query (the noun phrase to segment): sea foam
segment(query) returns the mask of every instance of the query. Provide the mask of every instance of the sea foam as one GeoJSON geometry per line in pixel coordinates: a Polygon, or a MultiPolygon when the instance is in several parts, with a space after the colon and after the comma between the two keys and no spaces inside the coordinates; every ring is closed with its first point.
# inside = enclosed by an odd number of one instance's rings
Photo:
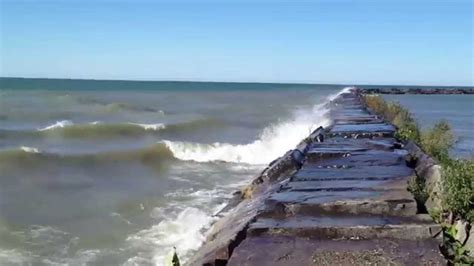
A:
{"type": "MultiPolygon", "coordinates": [[[[327,116],[328,110],[324,103],[305,109],[296,110],[290,120],[265,128],[260,137],[251,143],[240,145],[234,145],[226,143],[202,144],[198,143],[163,141],[173,153],[176,158],[183,160],[191,160],[201,162],[217,161],[238,162],[252,164],[267,164],[293,147],[313,130],[320,126],[327,126],[330,122],[327,116]]],[[[187,207],[162,220],[157,224],[132,236],[127,240],[141,244],[148,243],[156,248],[152,261],[155,265],[164,265],[166,258],[174,245],[182,261],[186,262],[194,251],[198,249],[205,239],[204,229],[209,228],[218,217],[214,216],[226,205],[215,206],[211,216],[209,211],[205,212],[196,206],[187,207]]],[[[194,198],[193,203],[200,202],[206,206],[211,205],[211,199],[222,193],[219,189],[207,191],[196,191],[190,190],[176,191],[166,195],[170,197],[180,197],[181,193],[194,198]]],[[[336,94],[329,96],[326,102],[334,100],[340,94],[349,92],[352,88],[348,87],[336,94]]],[[[156,216],[162,217],[164,210],[156,209],[156,216]]],[[[128,262],[136,262],[143,258],[135,257],[128,262]]],[[[229,165],[229,167],[243,167],[243,165],[229,165]]],[[[232,186],[241,186],[242,182],[237,182],[232,186]]]]}
{"type": "Polygon", "coordinates": [[[39,149],[33,147],[21,146],[20,149],[25,152],[30,153],[40,153],[39,149]]]}
{"type": "MultiPolygon", "coordinates": [[[[154,248],[154,253],[148,262],[158,265],[165,265],[166,258],[174,245],[180,254],[180,260],[183,262],[189,259],[190,254],[200,246],[205,239],[202,229],[210,225],[215,218],[200,209],[193,207],[187,207],[175,215],[170,215],[157,224],[148,229],[143,230],[133,235],[128,237],[127,241],[133,245],[146,245],[154,248]]],[[[130,266],[132,261],[142,260],[146,258],[135,257],[129,260],[130,266]]]]}

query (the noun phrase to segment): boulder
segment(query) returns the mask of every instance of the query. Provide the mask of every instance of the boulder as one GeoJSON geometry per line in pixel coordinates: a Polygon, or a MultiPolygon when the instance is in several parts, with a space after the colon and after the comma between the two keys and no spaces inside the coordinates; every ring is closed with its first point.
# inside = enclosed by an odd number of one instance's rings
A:
{"type": "Polygon", "coordinates": [[[463,220],[459,220],[455,222],[456,234],[455,239],[464,244],[465,249],[469,252],[470,256],[474,256],[474,229],[469,223],[469,222],[463,220]]]}
{"type": "Polygon", "coordinates": [[[408,142],[405,146],[405,148],[408,152],[410,157],[410,161],[414,163],[415,171],[418,177],[425,181],[425,186],[429,197],[425,203],[426,208],[429,210],[442,210],[442,175],[442,167],[435,161],[430,157],[423,152],[416,144],[412,142],[408,142]]]}

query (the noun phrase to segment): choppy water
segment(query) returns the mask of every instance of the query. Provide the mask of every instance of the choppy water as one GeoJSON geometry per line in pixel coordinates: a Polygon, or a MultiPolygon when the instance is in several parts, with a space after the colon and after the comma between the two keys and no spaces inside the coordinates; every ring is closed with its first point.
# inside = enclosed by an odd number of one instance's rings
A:
{"type": "Polygon", "coordinates": [[[456,157],[466,158],[470,158],[474,157],[474,95],[387,95],[383,96],[388,100],[398,101],[412,112],[422,128],[427,128],[432,126],[437,122],[441,120],[446,120],[451,125],[456,138],[456,143],[452,151],[452,155],[456,157]]]}
{"type": "MultiPolygon", "coordinates": [[[[47,265],[162,265],[174,245],[183,261],[187,260],[204,239],[204,232],[215,219],[213,215],[223,207],[234,191],[246,184],[271,161],[293,147],[313,129],[329,122],[321,105],[330,96],[341,90],[343,86],[219,83],[99,81],[66,80],[0,79],[0,264],[47,265]]],[[[401,102],[412,110],[423,126],[428,126],[441,117],[450,121],[459,139],[454,153],[461,156],[471,155],[474,145],[472,96],[426,96],[401,95],[387,97],[401,102]]]]}
{"type": "Polygon", "coordinates": [[[182,260],[186,260],[204,239],[203,231],[214,221],[213,214],[220,210],[235,191],[245,184],[274,159],[293,147],[313,129],[328,122],[321,105],[329,96],[340,90],[342,86],[268,84],[147,82],[1,79],[0,90],[0,264],[23,264],[162,265],[174,245],[182,260]]]}

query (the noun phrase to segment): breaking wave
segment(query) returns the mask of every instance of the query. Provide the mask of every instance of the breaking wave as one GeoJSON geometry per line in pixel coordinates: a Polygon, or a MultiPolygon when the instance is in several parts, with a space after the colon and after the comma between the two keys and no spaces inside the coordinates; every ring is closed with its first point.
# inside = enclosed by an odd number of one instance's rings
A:
{"type": "Polygon", "coordinates": [[[160,123],[156,124],[147,124],[133,123],[129,123],[129,124],[142,127],[143,129],[148,130],[158,130],[165,129],[166,127],[165,125],[160,123]]]}
{"type": "MultiPolygon", "coordinates": [[[[220,143],[206,144],[190,142],[164,140],[150,147],[132,151],[104,152],[98,154],[66,156],[76,158],[88,159],[92,157],[96,159],[141,160],[154,160],[166,158],[174,158],[187,161],[206,162],[218,161],[253,164],[266,164],[293,148],[303,139],[309,135],[312,131],[320,126],[326,126],[330,124],[327,103],[342,93],[347,93],[352,87],[348,87],[336,94],[328,97],[325,103],[315,105],[309,108],[295,110],[291,119],[265,128],[257,140],[247,144],[238,144],[220,143]]],[[[140,124],[136,123],[116,124],[110,124],[94,123],[74,125],[69,120],[61,121],[41,129],[37,132],[52,132],[71,137],[98,136],[110,136],[115,134],[126,135],[142,134],[147,131],[175,133],[203,128],[207,129],[211,126],[220,125],[218,121],[209,119],[169,125],[159,124],[140,124]]],[[[66,158],[56,154],[42,153],[38,149],[30,147],[21,147],[20,149],[0,152],[0,158],[4,159],[9,158],[26,158],[25,153],[30,156],[53,159],[66,158]]]]}
{"type": "MultiPolygon", "coordinates": [[[[91,126],[94,125],[111,126],[117,126],[115,125],[105,125],[103,124],[99,121],[94,121],[87,124],[79,125],[74,125],[71,121],[67,120],[61,120],[63,121],[58,121],[55,123],[51,125],[47,126],[43,128],[39,128],[38,131],[43,131],[52,130],[58,128],[63,128],[67,126],[72,127],[70,126],[82,127],[86,127],[87,125],[91,126]]],[[[164,129],[165,125],[161,123],[155,124],[134,123],[130,122],[126,124],[137,126],[141,127],[146,130],[157,130],[164,129]]]]}
{"type": "MultiPolygon", "coordinates": [[[[197,208],[189,207],[180,212],[171,215],[157,224],[148,229],[142,230],[135,234],[128,237],[127,241],[133,245],[146,245],[152,247],[155,251],[151,251],[154,255],[147,261],[155,265],[164,265],[168,254],[172,250],[169,247],[175,246],[178,251],[181,251],[180,258],[183,261],[189,259],[189,252],[197,249],[205,239],[203,229],[216,219],[207,213],[197,208]]],[[[143,258],[135,257],[129,259],[128,263],[133,264],[143,258]]]]}
{"type": "Polygon", "coordinates": [[[265,128],[259,138],[252,143],[236,145],[227,143],[221,143],[205,144],[188,142],[172,141],[167,140],[163,141],[166,145],[173,153],[176,158],[183,160],[190,160],[200,162],[218,161],[242,163],[255,164],[266,164],[293,148],[303,139],[308,136],[311,132],[320,126],[327,126],[331,122],[327,115],[328,109],[326,103],[335,99],[338,95],[349,92],[352,88],[348,86],[338,93],[328,97],[325,103],[316,105],[307,109],[301,109],[294,111],[292,119],[265,128]]]}
{"type": "MultiPolygon", "coordinates": [[[[246,163],[252,165],[225,165],[225,167],[259,167],[259,164],[266,164],[285,153],[319,126],[327,126],[330,122],[327,105],[320,104],[307,108],[295,110],[291,118],[265,128],[258,138],[251,143],[238,145],[227,143],[204,144],[200,143],[172,141],[166,140],[141,149],[77,155],[65,155],[50,153],[42,148],[22,146],[16,149],[0,151],[0,171],[12,167],[27,167],[35,163],[45,167],[66,161],[65,165],[76,164],[82,167],[104,162],[121,162],[131,160],[151,165],[174,158],[202,162],[222,161],[246,163]]],[[[175,245],[182,261],[186,262],[199,247],[206,237],[205,232],[216,218],[214,214],[222,207],[211,200],[221,197],[220,192],[202,190],[194,191],[185,191],[181,193],[191,198],[183,201],[181,194],[175,196],[169,205],[171,213],[156,214],[157,222],[149,227],[127,235],[127,243],[133,251],[138,250],[135,256],[129,258],[124,265],[153,264],[159,265],[164,264],[167,255],[175,245]]],[[[115,135],[156,134],[182,132],[192,132],[192,130],[213,130],[212,126],[222,126],[222,122],[211,120],[200,120],[184,123],[167,125],[161,124],[145,124],[131,123],[107,124],[96,122],[85,124],[74,124],[70,121],[64,120],[28,133],[51,136],[59,135],[63,137],[107,137],[115,135]]],[[[79,264],[94,263],[99,254],[99,250],[87,250],[76,254],[72,260],[54,259],[50,263],[79,264]]],[[[9,262],[30,264],[32,254],[24,254],[17,250],[0,250],[0,261],[10,257],[9,262]]],[[[48,230],[33,228],[32,232],[58,236],[61,241],[69,241],[70,236],[48,230]]],[[[223,194],[229,195],[234,189],[223,190],[223,194]]],[[[156,207],[155,212],[162,212],[163,208],[156,207]]],[[[327,98],[328,102],[334,99],[336,95],[327,98]]],[[[351,88],[347,88],[337,94],[347,92],[351,88]]],[[[1,136],[6,131],[0,131],[1,136]]]]}
{"type": "Polygon", "coordinates": [[[37,148],[24,146],[21,146],[20,149],[25,152],[30,153],[40,153],[40,152],[37,148]]]}
{"type": "Polygon", "coordinates": [[[72,122],[68,120],[61,120],[63,121],[58,121],[55,123],[51,125],[41,128],[38,129],[38,131],[43,131],[50,130],[58,128],[64,128],[64,127],[72,125],[72,122]]]}
{"type": "Polygon", "coordinates": [[[65,137],[73,137],[96,136],[101,136],[105,137],[117,135],[139,135],[144,131],[152,130],[157,131],[167,128],[164,124],[160,123],[154,124],[130,123],[107,124],[96,121],[90,123],[84,124],[73,124],[71,121],[66,120],[62,121],[59,121],[49,126],[43,128],[39,128],[38,131],[45,133],[55,134],[59,134],[65,137]]]}

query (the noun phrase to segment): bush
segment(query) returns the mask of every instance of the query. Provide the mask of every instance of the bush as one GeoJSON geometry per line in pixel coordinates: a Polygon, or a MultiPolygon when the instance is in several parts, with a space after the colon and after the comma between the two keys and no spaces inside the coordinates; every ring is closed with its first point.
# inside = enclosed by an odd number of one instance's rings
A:
{"type": "MultiPolygon", "coordinates": [[[[411,140],[419,146],[427,154],[436,159],[440,163],[442,168],[441,175],[442,203],[443,213],[449,213],[451,224],[453,219],[464,219],[472,223],[474,219],[474,160],[454,160],[449,157],[449,151],[454,144],[454,137],[452,133],[450,125],[445,121],[441,121],[437,123],[431,128],[420,133],[418,126],[408,110],[397,103],[388,103],[379,96],[364,96],[365,104],[377,114],[389,121],[397,127],[396,138],[403,141],[411,140]]],[[[455,226],[451,225],[443,228],[443,240],[442,251],[451,264],[458,265],[474,265],[474,258],[466,250],[462,243],[455,238],[455,226]]],[[[427,193],[424,180],[417,176],[410,181],[408,189],[414,196],[418,205],[418,210],[427,211],[424,208],[424,203],[430,195],[427,193]]],[[[442,215],[432,213],[439,222],[442,215]]]]}
{"type": "MultiPolygon", "coordinates": [[[[443,193],[444,197],[443,202],[445,211],[451,212],[458,217],[471,220],[474,216],[473,206],[474,194],[474,160],[453,160],[449,158],[449,151],[454,144],[454,137],[449,124],[445,121],[441,121],[437,123],[431,128],[420,132],[417,123],[409,111],[398,103],[390,102],[386,102],[381,96],[365,95],[364,100],[367,106],[374,112],[397,127],[396,138],[403,141],[412,141],[418,145],[425,153],[434,158],[441,164],[442,170],[443,193]]],[[[425,191],[424,182],[419,178],[410,181],[409,189],[414,195],[418,202],[424,202],[428,196],[425,191]]]]}
{"type": "Polygon", "coordinates": [[[442,177],[443,201],[443,208],[447,211],[451,212],[459,218],[464,218],[471,222],[473,221],[474,215],[474,160],[445,160],[443,164],[442,177]]]}
{"type": "Polygon", "coordinates": [[[417,208],[419,212],[424,213],[428,212],[425,206],[425,203],[429,197],[429,195],[426,189],[425,182],[426,181],[418,176],[415,176],[408,180],[408,191],[412,193],[414,197],[417,204],[417,208]]]}
{"type": "Polygon", "coordinates": [[[397,131],[395,135],[396,138],[403,141],[407,141],[410,140],[418,144],[420,140],[420,133],[419,128],[415,120],[409,111],[398,103],[392,102],[387,103],[383,98],[377,95],[372,95],[368,96],[364,96],[364,100],[367,106],[374,112],[378,115],[382,117],[393,124],[397,127],[397,131]]]}
{"type": "Polygon", "coordinates": [[[385,112],[387,103],[379,96],[375,95],[364,95],[364,98],[363,98],[367,106],[373,110],[376,113],[380,115],[383,115],[385,112]]]}
{"type": "Polygon", "coordinates": [[[450,125],[445,121],[440,121],[434,125],[431,129],[424,131],[421,135],[421,146],[426,153],[431,156],[435,158],[440,162],[443,162],[449,159],[449,151],[454,144],[454,137],[452,133],[450,125]]]}
{"type": "Polygon", "coordinates": [[[469,252],[462,242],[455,238],[458,232],[455,225],[443,225],[443,242],[440,248],[441,251],[449,261],[448,265],[474,265],[474,258],[469,252]]]}

